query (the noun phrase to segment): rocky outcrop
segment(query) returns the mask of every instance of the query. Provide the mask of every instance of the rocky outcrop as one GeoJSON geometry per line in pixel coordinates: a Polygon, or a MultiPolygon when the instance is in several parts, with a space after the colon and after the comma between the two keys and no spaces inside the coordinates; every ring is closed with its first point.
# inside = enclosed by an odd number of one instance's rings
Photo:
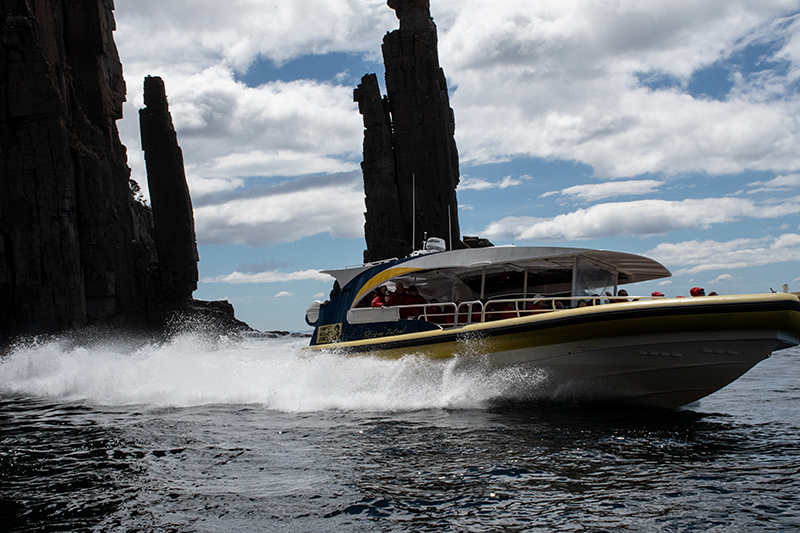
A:
{"type": "Polygon", "coordinates": [[[368,249],[363,253],[365,262],[407,255],[411,250],[411,230],[407,228],[408,217],[404,213],[399,197],[401,188],[397,178],[394,155],[394,143],[391,120],[388,108],[388,100],[381,97],[376,74],[370,74],[362,77],[362,82],[354,92],[354,98],[358,103],[360,112],[363,116],[365,130],[364,134],[362,171],[363,175],[367,210],[365,214],[365,237],[368,249]]]}
{"type": "Polygon", "coordinates": [[[478,248],[493,247],[494,245],[487,239],[475,236],[464,236],[462,242],[466,248],[478,248]]]}
{"type": "Polygon", "coordinates": [[[142,295],[147,281],[136,260],[134,220],[125,147],[121,144],[115,123],[121,116],[125,92],[122,70],[112,36],[114,25],[112,0],[37,1],[0,0],[0,23],[3,37],[0,46],[0,159],[2,163],[0,193],[0,333],[50,331],[113,319],[144,322],[148,306],[142,295]]]}
{"type": "Polygon", "coordinates": [[[401,27],[385,36],[382,49],[385,64],[387,97],[381,98],[376,75],[366,75],[353,93],[365,126],[363,171],[366,199],[365,239],[368,245],[363,259],[370,261],[403,256],[420,247],[424,235],[442,237],[455,248],[461,247],[457,208],[456,189],[459,181],[458,156],[454,137],[455,127],[454,113],[450,107],[445,76],[438,59],[436,27],[430,15],[429,0],[388,0],[388,6],[396,11],[401,27]]]}
{"type": "Polygon", "coordinates": [[[130,179],[126,150],[120,141],[115,121],[121,118],[126,89],[114,40],[113,0],[0,0],[0,245],[0,341],[19,335],[55,332],[87,326],[152,330],[164,329],[175,312],[197,316],[220,317],[234,329],[248,329],[233,317],[232,307],[192,301],[191,296],[197,282],[197,257],[192,210],[180,153],[160,80],[151,77],[143,117],[153,209],[135,199],[139,186],[130,179]]]}
{"type": "Polygon", "coordinates": [[[185,175],[183,157],[169,111],[165,87],[161,78],[148,76],[144,82],[144,102],[146,107],[140,110],[141,141],[145,156],[150,197],[154,222],[154,240],[158,256],[160,291],[161,298],[173,306],[190,301],[198,281],[198,256],[191,199],[185,175]]]}

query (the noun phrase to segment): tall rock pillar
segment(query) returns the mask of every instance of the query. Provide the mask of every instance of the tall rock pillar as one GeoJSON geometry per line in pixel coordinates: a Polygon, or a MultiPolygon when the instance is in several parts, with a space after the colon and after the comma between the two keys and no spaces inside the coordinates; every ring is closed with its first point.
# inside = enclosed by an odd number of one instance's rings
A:
{"type": "Polygon", "coordinates": [[[385,35],[382,50],[385,64],[387,97],[381,100],[375,75],[365,76],[353,95],[364,118],[365,130],[363,171],[367,206],[365,229],[367,248],[363,259],[370,261],[403,256],[421,246],[423,236],[444,238],[450,248],[461,248],[457,208],[456,188],[459,182],[458,157],[454,136],[455,128],[454,113],[450,107],[445,76],[438,59],[436,26],[431,18],[429,0],[389,0],[387,5],[395,11],[400,23],[399,29],[385,35]]]}
{"type": "Polygon", "coordinates": [[[411,230],[407,223],[409,219],[404,214],[399,197],[399,188],[394,157],[394,140],[387,98],[382,100],[376,74],[368,74],[362,78],[362,82],[354,92],[354,97],[359,105],[359,110],[363,117],[365,129],[364,134],[362,168],[367,208],[365,226],[365,238],[368,245],[363,257],[366,262],[407,255],[411,250],[411,230]]]}
{"type": "Polygon", "coordinates": [[[198,281],[198,258],[192,204],[185,175],[182,151],[178,144],[177,137],[169,111],[164,82],[161,78],[148,76],[144,82],[144,102],[146,107],[140,110],[141,141],[145,156],[154,226],[153,235],[157,251],[161,286],[161,295],[167,305],[181,305],[190,301],[198,281]]]}

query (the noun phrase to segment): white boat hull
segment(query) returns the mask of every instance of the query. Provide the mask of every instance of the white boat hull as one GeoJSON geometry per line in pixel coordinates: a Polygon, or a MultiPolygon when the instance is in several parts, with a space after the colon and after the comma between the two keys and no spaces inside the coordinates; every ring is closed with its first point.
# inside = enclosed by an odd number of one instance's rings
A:
{"type": "Polygon", "coordinates": [[[777,332],[742,332],[738,335],[726,334],[724,339],[712,333],[663,335],[659,338],[630,337],[606,339],[590,343],[580,342],[533,348],[497,352],[482,358],[482,362],[496,368],[518,367],[545,379],[535,380],[526,391],[514,390],[511,397],[502,399],[550,400],[561,402],[610,402],[669,408],[675,408],[698,400],[728,385],[767,357],[782,343],[777,332]]]}
{"type": "Polygon", "coordinates": [[[609,402],[673,408],[691,403],[729,384],[776,350],[800,344],[800,303],[796,297],[788,295],[766,295],[633,302],[559,311],[472,325],[456,329],[396,335],[333,344],[313,349],[336,349],[352,354],[396,358],[413,355],[446,360],[455,357],[494,369],[516,368],[531,376],[530,382],[498,393],[498,400],[544,400],[590,402],[609,402]]]}

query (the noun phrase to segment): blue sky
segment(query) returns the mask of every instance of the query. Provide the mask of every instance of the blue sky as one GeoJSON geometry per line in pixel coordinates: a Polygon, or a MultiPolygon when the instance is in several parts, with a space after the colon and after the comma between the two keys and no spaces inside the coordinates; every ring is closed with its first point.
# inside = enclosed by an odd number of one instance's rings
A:
{"type": "MultiPolygon", "coordinates": [[[[622,250],[654,257],[674,272],[672,279],[630,287],[630,294],[660,290],[669,296],[684,295],[695,285],[724,294],[800,289],[800,4],[795,0],[679,0],[642,2],[611,0],[431,0],[431,13],[438,28],[440,60],[449,82],[460,160],[459,212],[462,234],[487,237],[496,244],[568,246],[622,250]]],[[[317,271],[361,263],[363,249],[363,187],[360,170],[363,125],[351,92],[365,73],[384,74],[380,50],[383,34],[398,27],[396,16],[383,0],[240,0],[222,3],[208,0],[116,0],[116,39],[129,91],[123,118],[118,124],[134,179],[147,183],[137,129],[144,75],[164,78],[192,193],[200,258],[199,299],[230,299],[239,317],[259,330],[307,330],[303,313],[312,299],[325,299],[333,281],[317,271]]]]}

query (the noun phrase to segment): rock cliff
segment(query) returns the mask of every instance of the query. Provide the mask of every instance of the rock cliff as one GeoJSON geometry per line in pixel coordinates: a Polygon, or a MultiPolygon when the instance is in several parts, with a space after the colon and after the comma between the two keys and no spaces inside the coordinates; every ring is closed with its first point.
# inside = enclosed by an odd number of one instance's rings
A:
{"type": "Polygon", "coordinates": [[[121,116],[125,92],[122,70],[112,36],[114,25],[111,0],[27,1],[0,0],[0,22],[2,29],[0,52],[0,155],[2,163],[0,186],[0,304],[0,333],[52,331],[119,317],[130,320],[146,316],[146,302],[141,296],[146,281],[132,244],[136,238],[125,146],[121,145],[115,123],[121,116]]]}
{"type": "Polygon", "coordinates": [[[170,152],[148,151],[148,163],[166,157],[171,164],[154,172],[153,211],[134,198],[139,185],[130,180],[126,150],[119,138],[116,122],[121,117],[126,88],[114,40],[113,0],[0,0],[0,263],[0,341],[21,334],[56,332],[88,325],[105,325],[149,329],[164,327],[172,311],[197,307],[190,297],[197,283],[197,256],[191,207],[181,158],[166,105],[163,84],[147,98],[155,103],[142,115],[149,124],[161,121],[166,129],[149,128],[143,139],[148,147],[168,141],[170,152]]]}
{"type": "Polygon", "coordinates": [[[424,235],[443,238],[455,248],[462,247],[458,218],[456,190],[459,181],[458,156],[454,137],[455,127],[454,114],[450,106],[445,76],[438,59],[436,26],[431,18],[429,0],[388,0],[388,6],[394,9],[399,20],[399,29],[386,34],[382,48],[385,65],[386,97],[381,97],[376,75],[368,73],[353,93],[365,126],[363,172],[366,198],[365,229],[366,249],[363,260],[370,261],[403,256],[420,247],[424,235]]]}

